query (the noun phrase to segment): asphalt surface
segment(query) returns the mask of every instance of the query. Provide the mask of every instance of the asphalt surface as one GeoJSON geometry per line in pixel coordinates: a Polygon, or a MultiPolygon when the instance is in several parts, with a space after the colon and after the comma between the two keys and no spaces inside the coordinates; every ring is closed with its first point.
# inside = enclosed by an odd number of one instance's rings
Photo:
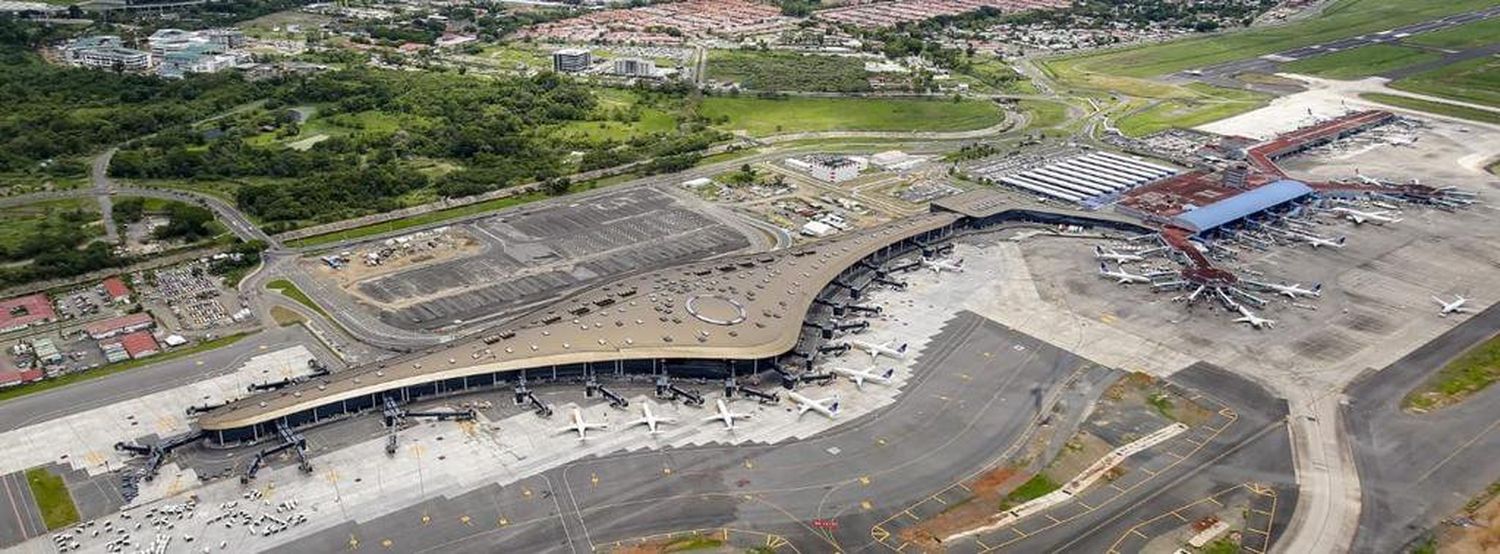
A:
{"type": "MultiPolygon", "coordinates": [[[[512,485],[486,487],[455,498],[434,498],[372,521],[347,523],[280,548],[284,552],[322,552],[348,548],[351,539],[400,551],[493,552],[497,547],[524,552],[587,551],[616,542],[664,532],[723,527],[777,533],[803,552],[883,550],[870,535],[875,523],[984,467],[1025,434],[1040,411],[1039,399],[1081,369],[1101,370],[1087,361],[965,311],[949,321],[917,360],[912,378],[898,403],[811,439],[774,445],[700,448],[624,453],[575,462],[512,485]],[[837,529],[827,533],[811,527],[818,518],[837,522],[837,529]]],[[[1087,403],[1077,402],[1067,408],[1082,411],[1087,403]]]]}
{"type": "MultiPolygon", "coordinates": [[[[1277,508],[1264,523],[1271,531],[1261,545],[1272,544],[1284,531],[1296,504],[1296,488],[1290,440],[1284,421],[1287,411],[1285,402],[1270,395],[1265,389],[1233,373],[1202,362],[1172,375],[1172,383],[1206,395],[1234,411],[1238,418],[1203,447],[1135,489],[1068,521],[1034,533],[1000,550],[1010,552],[1108,552],[1119,542],[1128,541],[1136,528],[1217,493],[1250,484],[1274,491],[1277,508]]],[[[1061,506],[1048,511],[1059,516],[1072,513],[1072,507],[1061,506]]],[[[1257,550],[1253,543],[1241,543],[1257,550]]]]}
{"type": "Polygon", "coordinates": [[[8,547],[34,537],[45,535],[47,530],[39,510],[36,505],[23,472],[14,472],[0,477],[0,489],[4,489],[0,496],[0,547],[8,547]]]}
{"type": "Polygon", "coordinates": [[[1500,387],[1492,386],[1455,405],[1426,414],[1409,414],[1400,408],[1403,397],[1451,359],[1500,332],[1500,303],[1472,317],[1382,370],[1366,374],[1345,389],[1348,400],[1344,415],[1362,485],[1362,507],[1353,549],[1358,552],[1395,552],[1432,526],[1461,509],[1469,499],[1500,478],[1500,433],[1494,432],[1500,424],[1500,387]]]}
{"type": "MultiPolygon", "coordinates": [[[[82,383],[32,394],[0,403],[0,431],[8,431],[119,402],[123,400],[177,387],[233,371],[250,357],[301,344],[331,367],[342,367],[300,325],[265,330],[218,349],[125,371],[82,383]]],[[[120,437],[125,440],[133,437],[120,437]]]]}

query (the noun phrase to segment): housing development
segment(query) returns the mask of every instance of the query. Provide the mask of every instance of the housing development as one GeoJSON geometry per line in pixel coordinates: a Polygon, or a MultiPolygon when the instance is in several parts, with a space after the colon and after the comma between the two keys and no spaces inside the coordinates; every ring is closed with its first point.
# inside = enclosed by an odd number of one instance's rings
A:
{"type": "Polygon", "coordinates": [[[0,3],[0,200],[0,552],[974,552],[1245,553],[1489,552],[1500,539],[1500,386],[1500,225],[1491,206],[1500,177],[1500,6],[1492,1],[1331,0],[1218,2],[997,0],[529,2],[48,2],[0,3]]]}

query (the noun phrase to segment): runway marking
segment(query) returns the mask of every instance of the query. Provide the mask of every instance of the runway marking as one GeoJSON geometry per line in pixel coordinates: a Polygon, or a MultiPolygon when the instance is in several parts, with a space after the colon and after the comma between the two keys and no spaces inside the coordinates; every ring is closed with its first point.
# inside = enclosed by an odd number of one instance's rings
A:
{"type": "Polygon", "coordinates": [[[913,514],[909,509],[903,511],[903,513],[915,521],[921,521],[920,518],[913,514]]]}
{"type": "Polygon", "coordinates": [[[1137,528],[1133,528],[1129,531],[1141,537],[1149,540],[1151,537],[1141,532],[1137,528]]]}
{"type": "Polygon", "coordinates": [[[1265,535],[1269,536],[1269,532],[1263,531],[1259,529],[1251,528],[1247,527],[1246,530],[1247,531],[1253,532],[1258,534],[1265,535]]]}
{"type": "Polygon", "coordinates": [[[1062,523],[1062,521],[1053,516],[1049,513],[1045,513],[1044,516],[1051,520],[1055,523],[1062,523]]]}
{"type": "Polygon", "coordinates": [[[1169,514],[1176,517],[1185,522],[1190,520],[1186,517],[1185,517],[1179,513],[1175,509],[1169,514]]]}
{"type": "Polygon", "coordinates": [[[1223,505],[1221,502],[1211,497],[1207,499],[1208,501],[1213,503],[1222,507],[1223,505]]]}
{"type": "Polygon", "coordinates": [[[1028,534],[1021,531],[1013,526],[1007,528],[1016,533],[1021,538],[1025,538],[1029,536],[1028,534]]]}
{"type": "Polygon", "coordinates": [[[967,486],[961,483],[956,484],[956,486],[967,492],[972,492],[972,489],[971,489],[967,486]]]}
{"type": "Polygon", "coordinates": [[[936,496],[932,498],[943,505],[948,505],[948,502],[944,501],[941,497],[936,497],[936,496]]]}
{"type": "Polygon", "coordinates": [[[1112,488],[1122,494],[1128,491],[1120,487],[1111,481],[1108,485],[1109,488],[1112,488]]]}
{"type": "Polygon", "coordinates": [[[1253,508],[1252,507],[1251,512],[1259,514],[1269,516],[1271,516],[1274,515],[1269,512],[1253,508]]]}
{"type": "Polygon", "coordinates": [[[878,524],[877,526],[872,527],[871,534],[875,540],[882,543],[891,536],[891,533],[878,524]]]}
{"type": "Polygon", "coordinates": [[[979,545],[983,550],[991,550],[991,547],[990,547],[986,544],[977,538],[976,537],[975,542],[975,543],[979,545]]]}

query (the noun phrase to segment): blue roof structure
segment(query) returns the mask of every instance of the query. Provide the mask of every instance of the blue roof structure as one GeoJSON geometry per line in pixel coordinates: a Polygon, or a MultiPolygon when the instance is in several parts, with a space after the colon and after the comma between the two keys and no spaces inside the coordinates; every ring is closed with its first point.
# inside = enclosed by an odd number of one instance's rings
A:
{"type": "Polygon", "coordinates": [[[1269,209],[1313,194],[1314,190],[1301,182],[1293,180],[1279,180],[1245,192],[1180,214],[1173,218],[1173,224],[1198,233],[1209,231],[1231,222],[1256,214],[1269,209]]]}

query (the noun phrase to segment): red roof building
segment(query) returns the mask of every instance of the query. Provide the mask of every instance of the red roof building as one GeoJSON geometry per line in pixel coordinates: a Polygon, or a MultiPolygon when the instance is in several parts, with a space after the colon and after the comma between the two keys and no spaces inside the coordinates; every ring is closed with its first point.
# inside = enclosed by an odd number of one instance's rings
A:
{"type": "Polygon", "coordinates": [[[7,387],[40,380],[44,377],[44,372],[40,369],[17,370],[0,371],[0,387],[7,387]]]}
{"type": "Polygon", "coordinates": [[[57,320],[56,313],[48,297],[43,292],[30,295],[0,301],[0,333],[18,330],[34,325],[41,324],[57,320]]]}
{"type": "Polygon", "coordinates": [[[113,276],[103,280],[102,285],[106,293],[113,302],[120,303],[128,303],[130,300],[130,290],[118,276],[113,276]]]}
{"type": "Polygon", "coordinates": [[[120,339],[120,343],[131,358],[136,359],[156,354],[160,349],[159,345],[149,331],[137,331],[125,335],[120,339]]]}
{"type": "Polygon", "coordinates": [[[151,328],[155,324],[150,314],[145,311],[89,324],[85,329],[88,335],[95,340],[100,340],[122,334],[151,328]]]}

